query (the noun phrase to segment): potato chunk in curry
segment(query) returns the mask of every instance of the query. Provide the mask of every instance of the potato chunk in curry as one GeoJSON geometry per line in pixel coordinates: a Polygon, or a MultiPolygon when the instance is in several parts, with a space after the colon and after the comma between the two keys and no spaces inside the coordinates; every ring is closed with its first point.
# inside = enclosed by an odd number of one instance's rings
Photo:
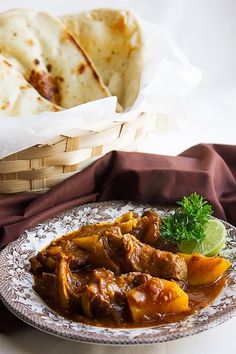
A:
{"type": "Polygon", "coordinates": [[[144,322],[148,318],[149,320],[157,318],[161,314],[165,314],[174,313],[178,314],[188,310],[188,295],[181,289],[179,285],[172,281],[156,278],[151,278],[142,285],[136,288],[132,289],[127,292],[127,299],[132,318],[134,322],[144,322]]]}
{"type": "Polygon", "coordinates": [[[188,273],[187,278],[189,284],[197,286],[210,284],[214,282],[222,276],[230,266],[230,262],[228,260],[221,257],[207,257],[200,254],[191,254],[193,255],[179,253],[179,255],[186,261],[188,273]]]}

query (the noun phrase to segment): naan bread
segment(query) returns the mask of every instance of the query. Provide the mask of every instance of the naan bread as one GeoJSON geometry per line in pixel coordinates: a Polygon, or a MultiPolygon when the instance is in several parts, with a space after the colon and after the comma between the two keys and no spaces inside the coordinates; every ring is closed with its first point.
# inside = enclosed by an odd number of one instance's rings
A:
{"type": "Polygon", "coordinates": [[[60,110],[60,108],[42,97],[24,78],[4,57],[0,55],[0,115],[11,116],[27,116],[37,114],[46,111],[52,111],[54,112],[60,110]]]}
{"type": "Polygon", "coordinates": [[[83,103],[109,96],[109,92],[103,83],[101,78],[93,65],[83,50],[72,35],[58,19],[48,14],[21,9],[5,12],[0,14],[0,46],[1,54],[5,56],[33,87],[44,97],[49,101],[64,108],[70,108],[83,103]]]}
{"type": "Polygon", "coordinates": [[[144,46],[140,26],[134,14],[129,11],[123,10],[101,9],[88,11],[73,15],[64,16],[60,18],[72,32],[78,41],[82,46],[96,66],[111,94],[118,97],[118,102],[125,108],[130,107],[134,102],[138,94],[143,64],[143,54],[144,46]]]}

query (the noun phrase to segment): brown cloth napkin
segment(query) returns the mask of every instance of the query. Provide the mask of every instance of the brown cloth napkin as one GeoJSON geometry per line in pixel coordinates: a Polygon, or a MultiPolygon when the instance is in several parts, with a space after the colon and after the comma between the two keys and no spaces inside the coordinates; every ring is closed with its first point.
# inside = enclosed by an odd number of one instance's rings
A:
{"type": "MultiPolygon", "coordinates": [[[[212,204],[215,216],[236,225],[236,145],[212,145],[200,144],[189,149],[178,156],[174,157],[141,153],[112,151],[98,160],[83,171],[74,175],[46,193],[39,196],[32,193],[0,198],[0,248],[14,240],[27,228],[34,225],[71,207],[88,202],[122,199],[144,202],[152,202],[162,205],[172,205],[184,196],[195,191],[202,195],[212,204]]],[[[10,314],[1,303],[0,310],[0,331],[7,331],[11,329],[21,327],[22,321],[17,321],[14,316],[10,314]]]]}

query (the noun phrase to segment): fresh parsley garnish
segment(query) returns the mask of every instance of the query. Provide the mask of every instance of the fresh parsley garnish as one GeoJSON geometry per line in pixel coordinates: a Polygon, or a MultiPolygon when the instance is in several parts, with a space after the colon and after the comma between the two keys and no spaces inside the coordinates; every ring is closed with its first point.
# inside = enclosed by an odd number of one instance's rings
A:
{"type": "Polygon", "coordinates": [[[204,228],[212,213],[212,208],[210,204],[201,196],[195,192],[190,195],[185,197],[176,203],[180,206],[174,211],[174,213],[167,216],[162,219],[161,233],[161,237],[170,239],[179,245],[182,241],[191,240],[200,242],[205,238],[204,228]]]}

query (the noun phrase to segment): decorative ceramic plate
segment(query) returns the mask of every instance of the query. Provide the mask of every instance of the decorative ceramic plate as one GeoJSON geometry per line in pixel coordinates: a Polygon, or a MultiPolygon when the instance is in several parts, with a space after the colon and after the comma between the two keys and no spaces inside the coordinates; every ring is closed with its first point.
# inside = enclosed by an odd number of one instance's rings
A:
{"type": "Polygon", "coordinates": [[[116,329],[93,326],[76,322],[62,317],[49,308],[32,289],[33,279],[29,269],[29,259],[54,239],[86,224],[113,220],[129,209],[141,214],[144,209],[149,208],[156,211],[161,215],[167,214],[170,210],[149,205],[122,201],[113,202],[93,203],[87,204],[71,209],[60,215],[29,229],[16,241],[8,245],[0,254],[0,298],[9,309],[22,320],[35,327],[48,333],[76,341],[109,344],[143,344],[163,342],[195,334],[213,327],[231,318],[236,312],[236,228],[224,222],[227,230],[227,236],[225,248],[221,251],[221,255],[230,260],[232,265],[228,273],[228,280],[224,289],[215,301],[198,313],[178,322],[158,326],[133,329],[116,329]]]}

